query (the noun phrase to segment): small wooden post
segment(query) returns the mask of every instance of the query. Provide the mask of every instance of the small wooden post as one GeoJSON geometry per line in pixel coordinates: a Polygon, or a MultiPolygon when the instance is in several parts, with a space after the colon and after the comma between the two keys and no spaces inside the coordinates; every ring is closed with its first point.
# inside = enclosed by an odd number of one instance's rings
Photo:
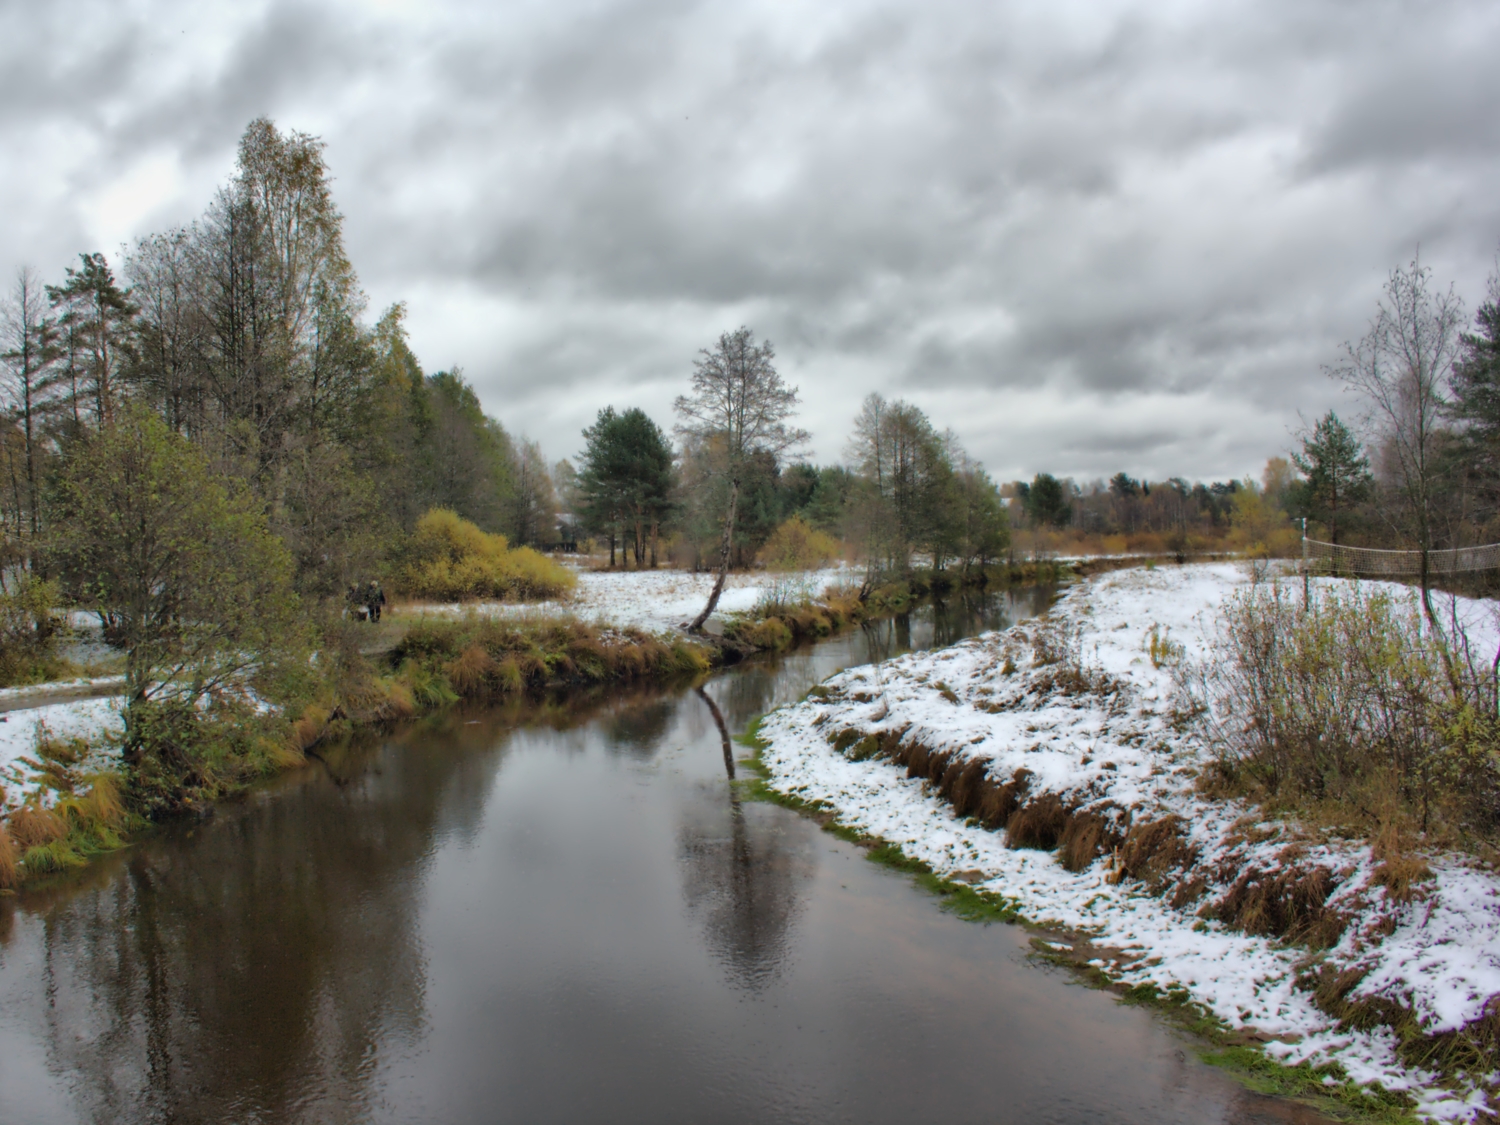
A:
{"type": "Polygon", "coordinates": [[[1307,517],[1303,516],[1301,520],[1302,524],[1302,569],[1304,590],[1303,611],[1306,614],[1309,604],[1309,589],[1310,585],[1308,564],[1309,560],[1309,550],[1307,534],[1307,517]]]}

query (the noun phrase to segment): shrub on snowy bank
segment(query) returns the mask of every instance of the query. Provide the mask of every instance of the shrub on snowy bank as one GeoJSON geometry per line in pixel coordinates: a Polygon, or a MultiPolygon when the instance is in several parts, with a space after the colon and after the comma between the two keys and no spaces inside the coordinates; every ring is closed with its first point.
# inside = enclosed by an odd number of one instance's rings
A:
{"type": "Polygon", "coordinates": [[[1250,796],[1272,809],[1292,809],[1353,828],[1370,837],[1425,834],[1428,844],[1495,844],[1500,822],[1500,725],[1497,721],[1494,664],[1477,658],[1461,627],[1444,637],[1427,626],[1415,596],[1351,585],[1321,588],[1305,608],[1300,593],[1279,582],[1259,583],[1227,597],[1221,612],[1218,639],[1209,658],[1195,673],[1197,692],[1207,710],[1217,759],[1215,774],[1226,791],[1250,796]]]}
{"type": "Polygon", "coordinates": [[[527,547],[510,548],[504,535],[489,534],[449,509],[432,509],[419,520],[409,542],[397,576],[397,592],[416,598],[449,602],[482,599],[530,601],[564,596],[573,589],[577,579],[569,570],[527,547]]]}
{"type": "Polygon", "coordinates": [[[776,529],[758,553],[757,560],[768,569],[781,572],[813,571],[826,566],[838,559],[843,552],[840,543],[830,535],[810,525],[799,515],[794,515],[776,529]]]}

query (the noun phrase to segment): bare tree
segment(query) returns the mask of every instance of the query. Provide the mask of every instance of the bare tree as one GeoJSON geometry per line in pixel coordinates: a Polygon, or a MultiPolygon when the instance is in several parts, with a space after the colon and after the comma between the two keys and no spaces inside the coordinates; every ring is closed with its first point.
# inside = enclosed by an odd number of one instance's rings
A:
{"type": "Polygon", "coordinates": [[[140,311],[136,330],[137,352],[131,373],[140,390],[150,397],[173,431],[200,438],[205,424],[204,392],[199,360],[202,349],[202,305],[201,280],[195,268],[194,230],[179,229],[141,238],[126,263],[125,274],[131,285],[131,294],[140,311]]]}
{"type": "Polygon", "coordinates": [[[867,396],[857,417],[847,453],[861,484],[855,509],[854,523],[865,542],[866,572],[860,591],[860,601],[866,600],[874,588],[876,580],[887,554],[886,546],[889,535],[886,516],[889,458],[885,442],[887,431],[886,419],[887,403],[880,394],[873,392],[867,396]]]}
{"type": "Polygon", "coordinates": [[[522,436],[514,444],[514,464],[512,472],[513,492],[508,523],[514,545],[543,548],[555,534],[557,503],[555,490],[546,461],[539,444],[522,436]]]}
{"type": "Polygon", "coordinates": [[[946,442],[919,408],[901,400],[888,402],[874,392],[866,397],[855,423],[847,454],[861,479],[860,529],[865,533],[868,562],[863,594],[867,595],[882,567],[904,573],[910,571],[912,551],[923,547],[933,551],[933,566],[941,569],[944,503],[953,472],[951,453],[946,442]]]}
{"type": "MultiPolygon", "coordinates": [[[[18,270],[12,289],[0,311],[0,355],[7,369],[9,406],[22,431],[26,496],[26,521],[33,539],[40,533],[40,510],[38,476],[39,427],[47,389],[45,370],[50,359],[50,335],[53,329],[44,314],[47,307],[44,287],[32,271],[24,267],[18,270]]],[[[19,510],[17,515],[18,533],[23,523],[19,510]]]]}
{"type": "Polygon", "coordinates": [[[1402,509],[1420,552],[1421,595],[1425,614],[1435,630],[1441,629],[1430,600],[1430,555],[1440,470],[1440,443],[1445,435],[1442,422],[1460,349],[1464,318],[1462,302],[1451,287],[1445,292],[1434,292],[1430,286],[1431,271],[1415,257],[1408,267],[1393,269],[1367,334],[1357,344],[1345,343],[1345,359],[1327,370],[1330,375],[1367,399],[1386,451],[1402,509]]]}
{"type": "Polygon", "coordinates": [[[683,420],[676,429],[685,439],[699,443],[707,452],[712,472],[728,482],[728,494],[723,518],[718,575],[707,603],[688,629],[699,632],[718,604],[727,578],[742,477],[755,457],[768,455],[776,457],[807,440],[807,432],[787,425],[797,406],[797,388],[785,385],[774,367],[774,349],[769,341],[757,344],[749,327],[721,335],[714,350],[703,349],[694,364],[691,395],[677,397],[674,407],[683,420]]]}

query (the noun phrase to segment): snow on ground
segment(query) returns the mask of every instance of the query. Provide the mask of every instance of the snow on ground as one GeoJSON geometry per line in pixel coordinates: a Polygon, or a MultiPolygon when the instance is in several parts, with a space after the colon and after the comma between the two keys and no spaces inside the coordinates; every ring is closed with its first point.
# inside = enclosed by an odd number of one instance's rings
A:
{"type": "Polygon", "coordinates": [[[37,707],[11,711],[0,715],[0,783],[9,789],[12,803],[19,798],[28,770],[18,759],[34,756],[39,728],[44,725],[52,736],[63,739],[83,738],[96,748],[104,743],[106,735],[119,731],[121,724],[118,698],[92,698],[55,703],[37,707]]]}
{"type": "MultiPolygon", "coordinates": [[[[400,608],[400,614],[475,612],[488,615],[571,614],[583,620],[618,626],[632,626],[654,632],[669,632],[694,618],[708,600],[716,575],[675,570],[609,571],[599,572],[580,570],[577,587],[571,599],[524,603],[483,602],[454,605],[416,604],[400,608]]],[[[730,573],[715,614],[716,618],[750,611],[766,597],[779,593],[784,597],[819,596],[829,587],[859,581],[859,572],[845,566],[787,576],[766,572],[730,573]]]]}
{"type": "MultiPolygon", "coordinates": [[[[1181,701],[1171,668],[1154,666],[1146,647],[1153,624],[1184,648],[1189,661],[1206,657],[1214,632],[1215,611],[1228,593],[1248,583],[1248,570],[1235,563],[1114,571],[1070,589],[1044,624],[1030,623],[938,650],[846,671],[826,682],[827,698],[814,697],[768,716],[760,728],[771,786],[806,800],[826,802],[851,826],[900,845],[908,855],[1016,901],[1034,921],[1086,932],[1119,956],[1095,964],[1126,983],[1182,988],[1231,1027],[1255,1029],[1274,1039],[1267,1050],[1288,1061],[1337,1062],[1355,1083],[1371,1082],[1412,1095],[1423,1117],[1466,1121],[1486,1106],[1483,1075],[1463,1091],[1442,1089],[1431,1074],[1401,1063],[1390,1031],[1342,1032],[1293,981],[1304,951],[1195,917],[1199,901],[1178,910],[1132,881],[1115,882],[1104,858],[1079,874],[1066,871],[1053,852],[1006,848],[1003,834],[959,818],[928,784],[880,757],[854,761],[831,746],[837,731],[895,732],[932,750],[990,759],[989,776],[1005,778],[1021,767],[1032,772],[1028,799],[1048,790],[1102,812],[1119,805],[1137,817],[1183,816],[1203,874],[1218,862],[1231,872],[1283,870],[1294,845],[1300,866],[1322,865],[1335,876],[1332,902],[1354,916],[1330,961],[1369,970],[1352,995],[1389,997],[1412,1009],[1428,1032],[1451,1030],[1477,1018],[1500,991],[1500,879],[1453,856],[1432,862],[1435,878],[1415,901],[1399,906],[1369,880],[1375,863],[1365,846],[1321,839],[1282,823],[1257,824],[1249,806],[1200,798],[1192,784],[1204,752],[1199,740],[1172,727],[1173,704],[1181,701]],[[1056,667],[1038,664],[1032,642],[1039,629],[1073,635],[1081,666],[1115,677],[1122,686],[1114,694],[1066,693],[1045,686],[1056,667]]],[[[1442,598],[1442,605],[1470,623],[1472,639],[1492,653],[1498,635],[1492,603],[1442,598]]]]}

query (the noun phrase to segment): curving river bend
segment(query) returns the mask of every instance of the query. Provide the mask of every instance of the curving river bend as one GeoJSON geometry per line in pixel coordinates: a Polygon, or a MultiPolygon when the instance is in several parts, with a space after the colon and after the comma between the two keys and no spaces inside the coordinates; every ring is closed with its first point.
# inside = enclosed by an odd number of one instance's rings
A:
{"type": "Polygon", "coordinates": [[[716,711],[733,732],[842,667],[1000,627],[1045,609],[1051,592],[1034,588],[918,612],[715,676],[701,695],[688,688],[447,713],[390,737],[346,748],[196,825],[175,827],[107,860],[61,888],[0,900],[0,1122],[612,1122],[1184,1122],[1322,1121],[1302,1108],[1253,1095],[1207,1065],[1152,1017],[1029,960],[1026,930],[954,920],[921,891],[793,812],[740,800],[728,781],[716,711]]]}

